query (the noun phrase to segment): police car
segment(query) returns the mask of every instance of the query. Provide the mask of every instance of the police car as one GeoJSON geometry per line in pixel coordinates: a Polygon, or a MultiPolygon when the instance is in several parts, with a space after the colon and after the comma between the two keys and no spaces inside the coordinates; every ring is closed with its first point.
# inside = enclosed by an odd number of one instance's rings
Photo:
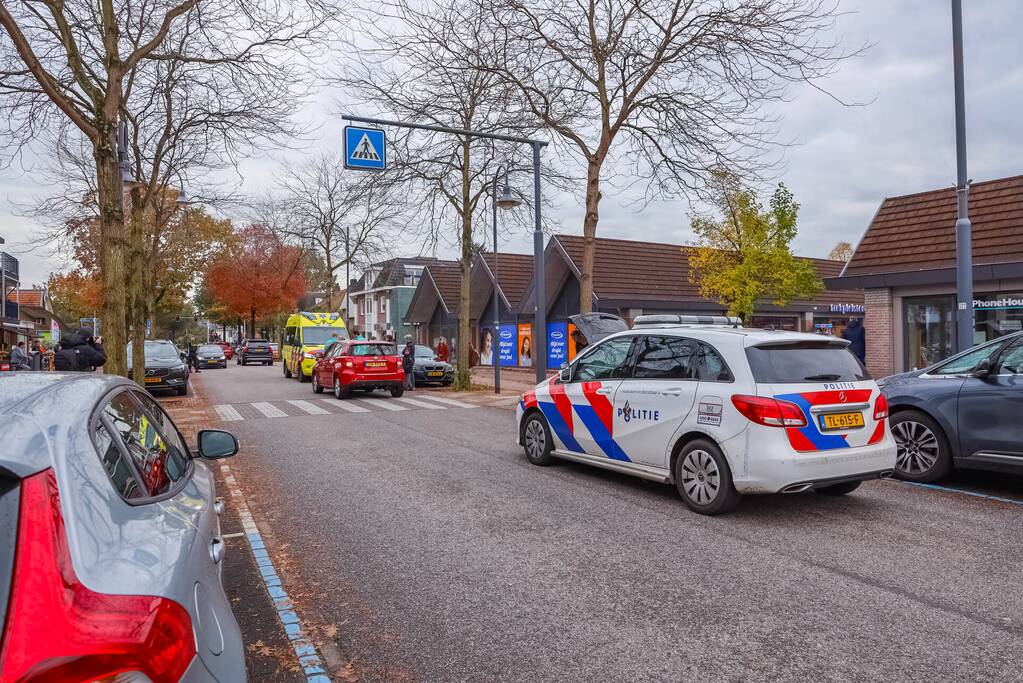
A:
{"type": "Polygon", "coordinates": [[[703,514],[719,514],[735,508],[741,494],[794,493],[811,490],[830,495],[844,495],[856,489],[862,480],[891,477],[896,458],[896,446],[887,424],[888,402],[844,340],[796,332],[742,328],[735,319],[706,316],[638,316],[632,330],[618,317],[600,313],[574,317],[573,322],[591,344],[557,375],[522,396],[516,411],[519,440],[530,463],[547,466],[557,457],[675,485],[688,508],[703,514]]]}

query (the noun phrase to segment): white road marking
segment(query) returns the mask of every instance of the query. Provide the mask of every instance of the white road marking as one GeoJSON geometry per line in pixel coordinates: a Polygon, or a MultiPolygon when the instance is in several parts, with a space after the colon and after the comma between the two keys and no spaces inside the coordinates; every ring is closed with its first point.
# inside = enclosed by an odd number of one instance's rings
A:
{"type": "Polygon", "coordinates": [[[214,407],[218,415],[222,421],[240,421],[244,419],[234,406],[228,405],[216,405],[214,407]]]}
{"type": "Polygon", "coordinates": [[[379,407],[391,411],[400,411],[409,410],[406,407],[392,403],[390,399],[384,398],[377,399],[360,399],[371,404],[375,407],[379,407]]]}
{"type": "Polygon", "coordinates": [[[332,399],[320,399],[327,402],[328,402],[333,406],[349,412],[360,413],[370,412],[368,409],[358,405],[353,404],[344,400],[338,400],[334,398],[332,399]]]}
{"type": "Polygon", "coordinates": [[[441,410],[448,409],[444,406],[436,405],[426,402],[414,399],[403,397],[398,398],[391,398],[392,401],[397,401],[416,407],[428,409],[441,410]]]}
{"type": "Polygon", "coordinates": [[[249,404],[268,418],[272,418],[287,417],[287,414],[278,408],[267,402],[256,402],[249,404]]]}
{"type": "Polygon", "coordinates": [[[432,395],[433,394],[428,394],[420,397],[420,398],[439,402],[444,404],[462,408],[477,408],[477,405],[456,400],[432,395]]]}
{"type": "Polygon", "coordinates": [[[319,415],[328,414],[330,412],[304,400],[288,400],[288,403],[311,415],[319,415]]]}

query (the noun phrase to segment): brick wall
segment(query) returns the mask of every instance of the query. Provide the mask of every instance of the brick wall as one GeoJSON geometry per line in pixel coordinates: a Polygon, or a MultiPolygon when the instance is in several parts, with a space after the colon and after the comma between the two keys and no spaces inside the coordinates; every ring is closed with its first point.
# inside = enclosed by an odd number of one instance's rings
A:
{"type": "Polygon", "coordinates": [[[890,289],[865,289],[864,294],[865,309],[864,324],[866,336],[866,366],[873,377],[879,378],[892,374],[895,368],[894,355],[894,338],[896,313],[893,309],[893,297],[890,289]]]}

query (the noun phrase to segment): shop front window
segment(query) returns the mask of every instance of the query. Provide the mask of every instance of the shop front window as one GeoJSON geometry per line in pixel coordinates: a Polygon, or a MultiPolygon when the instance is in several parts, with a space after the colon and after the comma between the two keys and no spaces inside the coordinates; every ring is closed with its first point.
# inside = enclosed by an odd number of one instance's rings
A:
{"type": "Polygon", "coordinates": [[[1005,335],[1023,330],[1023,293],[1015,292],[1007,293],[977,294],[974,299],[975,317],[975,336],[974,343],[982,343],[1005,335]]]}
{"type": "Polygon", "coordinates": [[[937,296],[933,297],[905,299],[903,303],[904,319],[904,369],[909,370],[927,367],[952,355],[954,346],[955,314],[955,301],[953,296],[937,296]]]}
{"type": "Polygon", "coordinates": [[[754,315],[749,326],[753,328],[766,328],[771,327],[777,330],[794,331],[799,331],[799,317],[795,316],[754,315]]]}

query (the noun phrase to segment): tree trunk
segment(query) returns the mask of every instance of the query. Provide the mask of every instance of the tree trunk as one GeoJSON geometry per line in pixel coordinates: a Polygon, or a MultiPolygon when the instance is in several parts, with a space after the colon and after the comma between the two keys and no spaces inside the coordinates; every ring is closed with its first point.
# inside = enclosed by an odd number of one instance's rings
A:
{"type": "MultiPolygon", "coordinates": [[[[470,204],[469,147],[468,141],[462,144],[462,209],[461,213],[462,223],[460,242],[461,249],[460,268],[461,273],[459,298],[457,372],[454,385],[457,391],[471,390],[470,346],[470,274],[473,244],[472,237],[472,212],[470,204]]],[[[494,359],[497,363],[496,350],[494,359]]]]}
{"type": "Polygon", "coordinates": [[[601,197],[599,182],[600,162],[592,159],[588,165],[587,172],[584,222],[583,226],[584,240],[583,260],[581,269],[580,292],[580,313],[588,313],[592,311],[593,295],[593,274],[596,244],[595,239],[599,216],[599,204],[601,197]]]}
{"type": "Polygon", "coordinates": [[[146,269],[144,242],[145,235],[141,193],[136,187],[131,193],[129,244],[128,302],[130,327],[132,332],[132,368],[131,377],[136,383],[144,384],[145,370],[144,345],[145,335],[145,321],[148,309],[149,294],[146,285],[146,269]]]}
{"type": "Polygon", "coordinates": [[[127,278],[125,258],[128,251],[124,225],[123,186],[114,142],[116,125],[101,120],[99,139],[93,150],[97,171],[97,184],[100,212],[100,253],[99,258],[101,278],[101,328],[107,360],[103,371],[108,374],[127,376],[126,349],[127,338],[126,327],[127,312],[125,284],[127,278]]]}
{"type": "Polygon", "coordinates": [[[255,311],[254,307],[250,309],[250,339],[257,338],[256,330],[255,315],[255,311]]]}
{"type": "Polygon", "coordinates": [[[333,261],[330,250],[329,248],[325,250],[326,254],[326,261],[327,271],[329,275],[329,279],[327,291],[327,312],[329,313],[333,311],[333,285],[335,280],[333,266],[333,261]]]}

